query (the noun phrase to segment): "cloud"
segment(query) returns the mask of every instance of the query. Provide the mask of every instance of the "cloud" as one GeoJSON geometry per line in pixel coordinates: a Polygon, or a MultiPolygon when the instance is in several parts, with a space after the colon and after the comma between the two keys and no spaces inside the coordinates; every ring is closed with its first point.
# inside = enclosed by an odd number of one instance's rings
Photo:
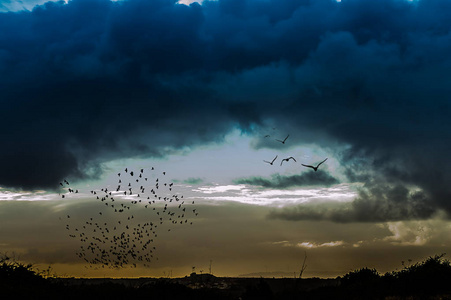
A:
{"type": "Polygon", "coordinates": [[[345,203],[323,203],[315,205],[304,205],[276,210],[273,210],[267,217],[274,219],[281,219],[293,221],[309,220],[320,221],[324,220],[341,223],[362,222],[381,222],[409,220],[422,220],[432,218],[438,214],[438,210],[424,192],[415,190],[409,190],[403,186],[399,185],[392,186],[388,185],[383,186],[379,184],[369,188],[363,188],[359,191],[358,195],[353,201],[345,203]]]}
{"type": "Polygon", "coordinates": [[[426,244],[430,240],[432,231],[429,227],[425,226],[421,226],[421,224],[414,224],[414,226],[407,224],[403,222],[394,222],[386,224],[388,228],[393,235],[385,238],[384,240],[388,241],[395,245],[406,246],[422,246],[426,244]]]}
{"type": "Polygon", "coordinates": [[[344,242],[342,241],[333,241],[331,242],[330,242],[319,244],[309,242],[305,242],[299,243],[297,246],[299,247],[308,248],[312,248],[331,247],[335,247],[344,245],[344,242]]]}
{"type": "Polygon", "coordinates": [[[2,189],[0,189],[0,201],[33,201],[54,200],[58,197],[59,198],[60,196],[48,194],[44,191],[24,192],[19,192],[21,193],[9,191],[2,191],[2,189]]]}
{"type": "MultiPolygon", "coordinates": [[[[0,114],[2,145],[0,149],[0,186],[32,189],[57,187],[58,182],[65,177],[91,178],[103,173],[102,162],[131,157],[161,157],[184,148],[222,140],[226,133],[237,127],[250,134],[257,133],[271,123],[289,133],[292,145],[313,144],[330,150],[348,148],[335,153],[341,165],[348,170],[349,179],[366,182],[377,181],[378,186],[414,187],[422,192],[421,202],[410,195],[400,201],[409,204],[409,210],[402,209],[396,198],[371,191],[357,199],[352,211],[364,213],[362,207],[375,207],[373,220],[424,218],[439,210],[451,211],[450,171],[439,166],[451,165],[450,136],[449,74],[451,42],[449,21],[451,9],[449,1],[360,0],[334,1],[249,0],[245,1],[223,0],[184,5],[168,0],[144,1],[73,0],[68,2],[49,2],[30,11],[0,13],[0,22],[7,30],[0,35],[0,67],[2,104],[0,114]],[[419,205],[428,208],[421,212],[419,205]]],[[[261,142],[254,145],[256,149],[281,147],[261,142]]],[[[362,220],[356,215],[344,219],[362,220]]],[[[276,184],[290,184],[283,180],[276,184]]]]}
{"type": "Polygon", "coordinates": [[[48,1],[42,0],[1,0],[0,3],[0,12],[16,11],[27,10],[31,10],[37,5],[43,4],[44,3],[48,1]]]}
{"type": "Polygon", "coordinates": [[[183,183],[195,185],[198,185],[202,183],[203,181],[203,179],[199,178],[189,178],[185,180],[184,179],[183,183]]]}
{"type": "MultiPolygon", "coordinates": [[[[138,156],[161,157],[181,147],[217,140],[217,132],[229,131],[230,117],[220,113],[207,128],[201,124],[210,123],[218,105],[198,99],[209,98],[209,94],[199,88],[192,88],[187,85],[176,87],[166,86],[164,80],[156,78],[157,74],[176,72],[181,63],[193,62],[186,45],[202,18],[199,5],[176,5],[167,1],[132,1],[120,2],[75,0],[67,4],[50,2],[36,8],[31,12],[0,14],[1,21],[13,28],[0,39],[1,74],[7,75],[1,89],[7,104],[1,113],[1,126],[6,130],[1,134],[7,142],[1,150],[1,163],[0,181],[3,186],[27,188],[54,188],[59,181],[67,176],[82,178],[102,174],[100,163],[111,159],[138,156]],[[189,54],[178,53],[181,48],[189,54]],[[160,36],[161,29],[167,33],[160,36]],[[149,16],[145,11],[154,13],[149,16]]],[[[193,48],[200,44],[193,42],[193,48]]]]}
{"type": "Polygon", "coordinates": [[[422,246],[427,245],[431,246],[440,245],[445,245],[448,238],[445,233],[450,226],[448,220],[441,218],[434,218],[436,219],[404,222],[391,222],[381,225],[381,227],[388,229],[391,235],[386,236],[383,240],[395,246],[422,246]]]}
{"type": "Polygon", "coordinates": [[[227,185],[223,186],[221,185],[217,185],[215,186],[201,187],[197,190],[201,191],[204,194],[208,194],[221,193],[233,191],[241,192],[242,191],[246,188],[245,187],[244,185],[227,185]]]}
{"type": "Polygon", "coordinates": [[[284,247],[292,247],[309,248],[313,248],[332,247],[343,246],[347,243],[343,241],[334,241],[322,243],[312,242],[304,242],[294,243],[287,241],[281,241],[279,242],[274,242],[271,244],[276,245],[280,245],[284,247]]]}
{"type": "Polygon", "coordinates": [[[339,181],[324,171],[320,170],[316,172],[304,172],[300,174],[288,176],[282,176],[279,174],[273,174],[270,179],[259,177],[241,178],[234,181],[237,184],[247,184],[252,185],[261,186],[265,188],[276,188],[280,189],[293,187],[306,186],[328,186],[339,183],[339,181]]]}

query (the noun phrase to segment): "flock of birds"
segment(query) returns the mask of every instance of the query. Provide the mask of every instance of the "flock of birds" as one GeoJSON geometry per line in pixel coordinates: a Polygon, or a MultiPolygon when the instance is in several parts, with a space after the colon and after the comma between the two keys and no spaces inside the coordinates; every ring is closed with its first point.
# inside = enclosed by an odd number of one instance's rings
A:
{"type": "MultiPolygon", "coordinates": [[[[124,173],[117,173],[117,187],[111,190],[107,187],[99,190],[91,190],[90,194],[95,199],[97,210],[80,223],[80,218],[69,215],[59,218],[66,221],[66,228],[70,237],[82,243],[75,254],[89,264],[86,268],[113,268],[136,267],[140,264],[148,268],[153,260],[158,260],[156,253],[156,242],[161,231],[170,231],[174,226],[193,225],[192,219],[198,215],[197,209],[187,205],[194,205],[194,201],[185,201],[184,196],[173,192],[174,183],[166,181],[166,172],[158,172],[152,167],[149,173],[143,169],[136,171],[125,168],[124,173]]],[[[59,184],[65,192],[60,195],[63,199],[74,193],[79,193],[78,189],[71,188],[69,181],[65,180],[59,184]]],[[[328,158],[315,165],[300,164],[316,171],[328,158]]],[[[280,165],[291,160],[297,162],[295,158],[291,156],[281,160],[280,165]]],[[[271,161],[263,160],[272,166],[279,156],[277,155],[271,161]]],[[[283,140],[274,139],[278,142],[285,144],[290,135],[287,135],[283,140]]],[[[265,139],[271,136],[266,134],[265,139]]]]}
{"type": "MultiPolygon", "coordinates": [[[[316,172],[321,164],[322,164],[329,158],[326,158],[315,166],[312,165],[300,164],[305,167],[311,168],[316,172]]],[[[297,162],[295,158],[291,156],[281,160],[280,166],[282,166],[283,162],[288,162],[291,160],[293,160],[295,162],[297,162]]],[[[278,155],[276,155],[271,161],[263,160],[266,163],[273,165],[276,160],[278,157],[278,155]]],[[[278,139],[274,139],[277,141],[283,144],[285,144],[285,143],[289,137],[289,133],[283,140],[278,139]]],[[[269,134],[264,136],[265,138],[269,138],[270,136],[269,134]]]]}
{"type": "MultiPolygon", "coordinates": [[[[156,253],[156,242],[160,233],[169,231],[176,226],[193,225],[192,219],[198,215],[197,209],[192,207],[195,201],[186,201],[183,196],[173,192],[174,183],[166,181],[166,172],[158,173],[164,177],[157,178],[155,170],[152,166],[150,175],[143,168],[136,172],[126,168],[124,173],[117,173],[117,187],[113,190],[106,188],[90,191],[91,196],[95,198],[97,210],[80,224],[80,218],[69,215],[59,218],[66,221],[66,228],[71,238],[78,240],[81,244],[75,255],[87,263],[87,268],[119,268],[130,267],[135,268],[139,264],[149,268],[152,260],[158,260],[156,253]]],[[[65,180],[59,184],[67,191],[60,196],[64,198],[73,193],[78,193],[77,189],[69,188],[69,182],[65,180]]]]}

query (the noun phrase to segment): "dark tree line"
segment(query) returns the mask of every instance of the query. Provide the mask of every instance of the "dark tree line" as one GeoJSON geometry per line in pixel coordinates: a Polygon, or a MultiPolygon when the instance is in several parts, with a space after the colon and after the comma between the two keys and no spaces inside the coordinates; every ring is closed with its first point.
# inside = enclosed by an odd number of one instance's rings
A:
{"type": "Polygon", "coordinates": [[[193,289],[170,279],[162,279],[150,284],[136,288],[117,283],[112,283],[72,285],[67,284],[50,275],[50,269],[43,271],[35,271],[32,264],[24,264],[4,254],[0,258],[0,298],[10,299],[24,297],[28,299],[80,299],[80,297],[91,299],[130,299],[134,297],[145,297],[149,299],[273,299],[451,299],[451,262],[444,258],[444,254],[432,256],[421,262],[406,266],[402,270],[379,274],[376,269],[364,268],[350,272],[345,275],[334,280],[335,284],[327,284],[313,289],[307,288],[307,282],[311,279],[275,279],[261,278],[257,280],[241,280],[241,286],[233,286],[228,289],[217,289],[209,287],[198,289],[193,289]],[[281,290],[272,288],[277,280],[291,281],[281,290]]]}

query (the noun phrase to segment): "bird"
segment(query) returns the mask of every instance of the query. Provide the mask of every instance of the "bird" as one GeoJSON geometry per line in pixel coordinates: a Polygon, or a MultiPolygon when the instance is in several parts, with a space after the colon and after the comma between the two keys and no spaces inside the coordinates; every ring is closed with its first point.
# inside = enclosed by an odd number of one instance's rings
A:
{"type": "Polygon", "coordinates": [[[283,144],[285,144],[285,142],[289,136],[288,134],[285,139],[283,141],[281,140],[276,139],[276,141],[278,141],[282,143],[283,144]]]}
{"type": "Polygon", "coordinates": [[[271,165],[273,165],[274,161],[277,159],[278,155],[276,155],[276,156],[271,162],[264,160],[263,161],[271,165]]]}
{"type": "Polygon", "coordinates": [[[317,171],[318,167],[328,159],[327,157],[326,159],[319,163],[316,167],[309,165],[302,164],[302,166],[308,167],[314,169],[314,171],[317,171]]]}
{"type": "Polygon", "coordinates": [[[282,167],[282,163],[285,161],[287,161],[287,162],[291,159],[295,161],[296,163],[296,160],[292,157],[287,157],[289,158],[282,159],[280,166],[281,165],[282,167]]]}

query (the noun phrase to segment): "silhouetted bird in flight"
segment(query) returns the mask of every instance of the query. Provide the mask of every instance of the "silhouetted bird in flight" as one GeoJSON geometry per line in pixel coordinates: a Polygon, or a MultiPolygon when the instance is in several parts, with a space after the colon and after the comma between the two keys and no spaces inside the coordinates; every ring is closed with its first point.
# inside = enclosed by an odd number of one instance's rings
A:
{"type": "Polygon", "coordinates": [[[309,165],[302,164],[303,166],[308,167],[314,169],[314,171],[317,171],[318,167],[328,159],[327,157],[326,159],[319,163],[316,167],[309,165]]]}
{"type": "Polygon", "coordinates": [[[289,158],[282,159],[280,166],[281,164],[282,166],[283,161],[287,161],[287,162],[291,159],[295,161],[296,163],[296,161],[293,157],[289,157],[289,158]]]}
{"type": "Polygon", "coordinates": [[[264,160],[263,161],[271,165],[273,165],[274,161],[276,160],[278,156],[276,154],[276,156],[271,162],[264,160]]]}
{"type": "Polygon", "coordinates": [[[282,143],[283,144],[285,144],[285,142],[289,136],[288,134],[287,136],[283,141],[281,140],[276,139],[276,141],[278,141],[282,143]]]}

